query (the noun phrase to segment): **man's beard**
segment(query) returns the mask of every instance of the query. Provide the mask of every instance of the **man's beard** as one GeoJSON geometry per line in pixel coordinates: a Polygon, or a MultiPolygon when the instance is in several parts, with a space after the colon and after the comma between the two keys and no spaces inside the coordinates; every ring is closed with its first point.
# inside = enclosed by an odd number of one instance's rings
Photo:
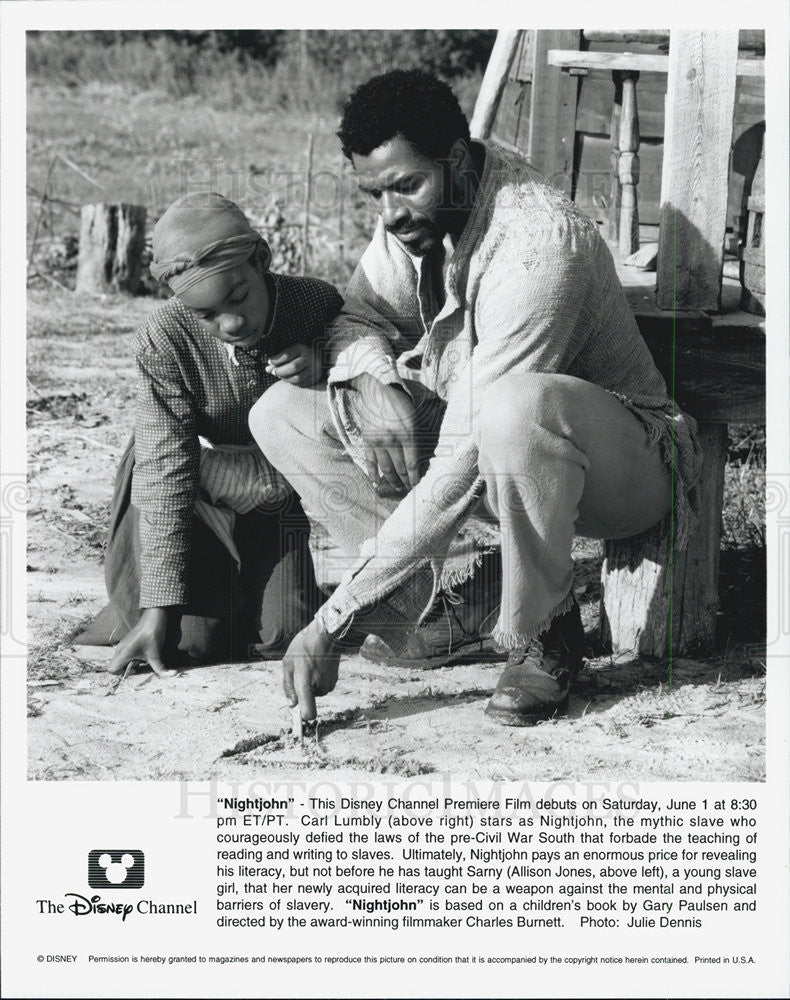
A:
{"type": "Polygon", "coordinates": [[[388,229],[391,234],[397,238],[408,235],[416,231],[421,231],[420,238],[413,242],[407,241],[402,241],[404,247],[412,254],[416,256],[425,256],[434,250],[442,241],[445,233],[444,229],[433,222],[423,220],[416,223],[411,223],[405,226],[388,229]]]}
{"type": "Polygon", "coordinates": [[[388,230],[393,236],[405,235],[417,229],[424,229],[424,234],[419,241],[403,244],[412,255],[425,256],[434,251],[441,243],[448,232],[455,238],[461,233],[469,216],[470,206],[459,205],[459,193],[454,186],[450,172],[445,168],[443,183],[443,202],[434,219],[422,218],[388,230]]]}

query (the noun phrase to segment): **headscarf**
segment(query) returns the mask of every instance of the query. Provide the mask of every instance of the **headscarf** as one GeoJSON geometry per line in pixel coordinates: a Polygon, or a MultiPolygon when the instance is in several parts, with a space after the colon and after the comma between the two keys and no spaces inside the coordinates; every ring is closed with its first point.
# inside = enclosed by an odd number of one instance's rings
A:
{"type": "Polygon", "coordinates": [[[267,269],[271,261],[271,251],[265,240],[252,229],[245,215],[237,205],[216,193],[194,192],[180,198],[170,206],[156,224],[153,234],[153,259],[150,269],[154,278],[161,283],[167,283],[175,294],[180,294],[207,277],[237,267],[254,255],[263,272],[267,269]]]}

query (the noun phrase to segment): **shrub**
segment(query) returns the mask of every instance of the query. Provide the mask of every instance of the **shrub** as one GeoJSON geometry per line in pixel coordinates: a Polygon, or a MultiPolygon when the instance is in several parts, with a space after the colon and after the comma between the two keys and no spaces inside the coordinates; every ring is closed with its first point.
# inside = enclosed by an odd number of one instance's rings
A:
{"type": "Polygon", "coordinates": [[[374,74],[398,67],[428,69],[451,81],[483,70],[494,41],[495,31],[448,30],[336,31],[141,31],[29,32],[27,62],[30,80],[77,86],[92,82],[122,84],[136,91],[159,90],[174,98],[196,94],[217,108],[254,104],[259,107],[337,112],[352,88],[374,74]]]}

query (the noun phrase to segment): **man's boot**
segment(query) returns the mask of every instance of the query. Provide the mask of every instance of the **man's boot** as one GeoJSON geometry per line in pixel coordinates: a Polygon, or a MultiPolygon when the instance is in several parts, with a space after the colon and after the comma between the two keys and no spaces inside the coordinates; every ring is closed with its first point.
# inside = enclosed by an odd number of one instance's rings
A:
{"type": "Polygon", "coordinates": [[[405,636],[405,646],[398,655],[392,651],[384,640],[375,635],[368,636],[360,650],[361,655],[371,661],[386,665],[428,669],[446,666],[471,657],[477,660],[500,660],[505,658],[488,643],[489,648],[483,647],[498,617],[502,586],[501,559],[499,552],[485,554],[482,563],[471,577],[452,594],[441,594],[426,623],[405,636]]]}
{"type": "Polygon", "coordinates": [[[486,715],[503,725],[512,726],[526,726],[567,710],[570,686],[581,668],[584,636],[579,607],[574,598],[571,609],[554,619],[549,629],[537,636],[527,647],[510,652],[507,664],[485,711],[486,715]]]}

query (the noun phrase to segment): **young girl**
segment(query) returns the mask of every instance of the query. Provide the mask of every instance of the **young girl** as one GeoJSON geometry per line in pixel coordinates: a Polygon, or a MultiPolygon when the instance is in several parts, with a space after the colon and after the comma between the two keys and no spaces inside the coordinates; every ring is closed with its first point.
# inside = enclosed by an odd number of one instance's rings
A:
{"type": "Polygon", "coordinates": [[[248,658],[249,645],[256,644],[259,655],[276,657],[312,618],[320,602],[307,545],[309,526],[295,494],[253,443],[246,419],[254,402],[279,379],[309,387],[322,377],[320,346],[326,324],[338,313],[343,300],[333,287],[318,280],[270,274],[271,250],[235,204],[216,194],[197,193],[180,198],[167,211],[154,228],[152,275],[172,289],[174,296],[152,314],[135,336],[138,388],[135,434],[123,457],[115,484],[105,569],[110,604],[82,639],[83,643],[119,642],[108,669],[119,673],[133,660],[145,660],[159,675],[168,673],[168,666],[248,658]]]}

